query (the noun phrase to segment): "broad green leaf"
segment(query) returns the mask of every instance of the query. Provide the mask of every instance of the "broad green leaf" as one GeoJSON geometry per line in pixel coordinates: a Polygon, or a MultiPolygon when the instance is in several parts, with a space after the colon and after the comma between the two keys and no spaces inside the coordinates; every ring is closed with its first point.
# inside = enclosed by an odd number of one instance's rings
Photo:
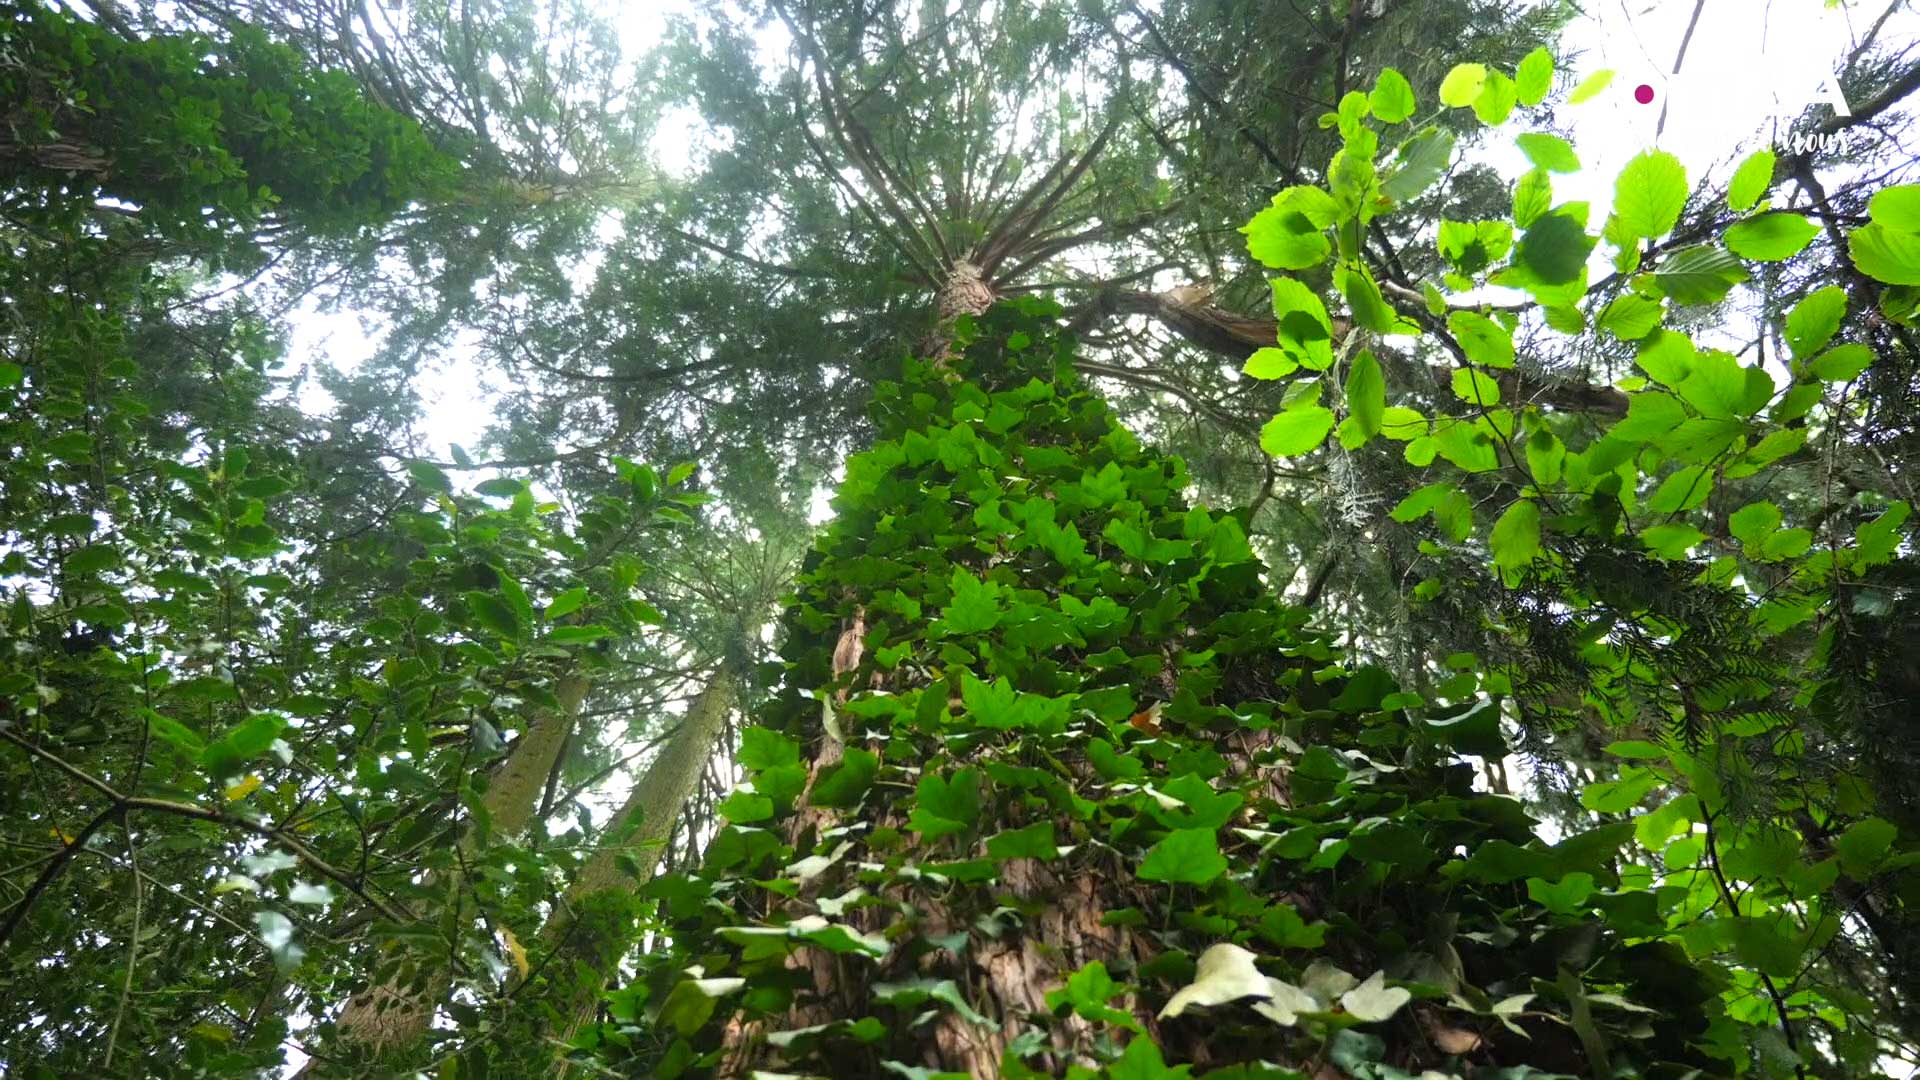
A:
{"type": "Polygon", "coordinates": [[[1425,191],[1444,174],[1450,161],[1455,141],[1453,133],[1430,125],[1401,145],[1396,155],[1394,168],[1381,182],[1380,193],[1397,202],[1407,202],[1425,191]]]}
{"type": "Polygon", "coordinates": [[[686,979],[675,985],[662,1002],[655,1020],[662,1026],[676,1030],[683,1036],[691,1036],[700,1030],[711,1016],[719,998],[742,989],[747,981],[741,978],[714,978],[710,979],[686,979]]]}
{"type": "Polygon", "coordinates": [[[1339,266],[1335,272],[1335,279],[1341,291],[1348,299],[1353,321],[1357,325],[1379,333],[1387,333],[1393,329],[1396,321],[1394,313],[1386,304],[1375,281],[1362,264],[1339,266]]]}
{"type": "Polygon", "coordinates": [[[1861,343],[1846,343],[1835,347],[1815,358],[1807,367],[1812,376],[1825,382],[1843,383],[1851,381],[1859,376],[1873,363],[1875,356],[1871,348],[1861,343]]]}
{"type": "Polygon", "coordinates": [[[1587,902],[1596,889],[1593,875],[1583,872],[1574,872],[1553,883],[1538,877],[1528,878],[1526,883],[1528,896],[1551,912],[1567,916],[1583,915],[1591,906],[1587,902]]]}
{"type": "Polygon", "coordinates": [[[1492,127],[1504,124],[1511,115],[1517,101],[1516,85],[1512,79],[1497,70],[1488,70],[1483,86],[1472,102],[1477,118],[1492,127]]]}
{"type": "Polygon", "coordinates": [[[862,748],[849,746],[844,749],[842,760],[821,769],[808,796],[809,803],[816,806],[837,807],[850,807],[856,805],[873,782],[878,770],[879,756],[862,748]]]}
{"type": "Polygon", "coordinates": [[[1808,294],[1789,312],[1785,324],[1785,336],[1794,358],[1805,359],[1824,347],[1837,331],[1847,311],[1847,295],[1840,286],[1829,285],[1808,294]]]}
{"type": "Polygon", "coordinates": [[[1711,469],[1703,464],[1678,469],[1662,483],[1647,503],[1648,510],[1657,514],[1667,514],[1694,509],[1703,504],[1712,490],[1714,479],[1711,469]]]}
{"type": "Polygon", "coordinates": [[[1655,272],[1655,281],[1663,292],[1678,304],[1711,304],[1723,300],[1734,285],[1747,281],[1750,276],[1744,266],[1728,251],[1706,245],[1700,245],[1683,249],[1663,258],[1655,272]]]}
{"type": "Polygon", "coordinates": [[[521,631],[520,623],[511,606],[499,596],[489,592],[474,590],[463,594],[467,607],[478,625],[503,638],[516,639],[521,631]]]}
{"type": "Polygon", "coordinates": [[[1403,122],[1411,116],[1417,107],[1416,99],[1412,86],[1400,72],[1389,66],[1382,70],[1369,97],[1372,114],[1378,119],[1389,124],[1403,122]]]}
{"type": "Polygon", "coordinates": [[[1675,522],[1652,526],[1642,531],[1640,537],[1644,546],[1660,558],[1671,560],[1684,558],[1689,550],[1706,539],[1705,534],[1690,524],[1675,522]]]}
{"type": "Polygon", "coordinates": [[[1145,880],[1201,885],[1212,881],[1226,871],[1228,862],[1219,852],[1215,832],[1210,829],[1183,829],[1170,832],[1149,850],[1137,871],[1139,877],[1145,880]]]}
{"type": "Polygon", "coordinates": [[[588,590],[584,585],[563,591],[556,596],[547,606],[544,617],[550,621],[560,618],[577,610],[585,603],[588,597],[588,590]]]}
{"type": "Polygon", "coordinates": [[[1848,237],[1848,250],[1855,267],[1868,276],[1884,283],[1898,285],[1920,285],[1920,231],[1895,230],[1877,221],[1854,230],[1848,237]]]}
{"type": "Polygon", "coordinates": [[[1730,250],[1741,257],[1757,261],[1781,261],[1801,253],[1819,231],[1818,226],[1802,215],[1791,213],[1769,213],[1740,222],[1728,229],[1725,235],[1725,242],[1730,250]]]}
{"type": "Polygon", "coordinates": [[[1311,186],[1295,186],[1283,190],[1240,231],[1246,235],[1249,254],[1264,264],[1275,269],[1296,270],[1320,265],[1331,250],[1331,243],[1324,232],[1341,214],[1334,198],[1323,189],[1311,186]]]}
{"type": "Polygon", "coordinates": [[[1543,168],[1535,168],[1522,176],[1515,184],[1512,206],[1514,224],[1521,228],[1529,227],[1550,210],[1552,202],[1552,183],[1548,172],[1543,168]]]}
{"type": "Polygon", "coordinates": [[[1610,69],[1603,69],[1593,73],[1579,83],[1570,94],[1567,100],[1569,105],[1578,105],[1594,98],[1606,90],[1613,80],[1615,72],[1610,69]]]}
{"type": "Polygon", "coordinates": [[[1439,96],[1443,105],[1454,108],[1462,108],[1472,106],[1481,94],[1487,82],[1488,70],[1484,65],[1477,63],[1461,63],[1453,67],[1444,78],[1439,89],[1439,96]]]}
{"type": "Polygon", "coordinates": [[[1595,783],[1585,787],[1579,800],[1586,809],[1599,813],[1619,813],[1631,809],[1659,784],[1659,776],[1649,770],[1628,766],[1622,770],[1620,779],[1595,783]]]}
{"type": "Polygon", "coordinates": [[[1762,149],[1748,156],[1736,170],[1729,182],[1728,191],[1728,202],[1731,209],[1743,213],[1751,209],[1765,193],[1771,183],[1776,161],[1775,153],[1770,149],[1762,149]]]}
{"type": "Polygon", "coordinates": [[[1661,303],[1633,293],[1624,293],[1613,300],[1599,317],[1598,325],[1620,339],[1630,341],[1642,339],[1659,326],[1665,312],[1661,303]]]}
{"type": "Polygon", "coordinates": [[[1362,435],[1369,438],[1380,431],[1384,419],[1385,403],[1385,383],[1380,364],[1370,351],[1363,350],[1353,359],[1345,386],[1346,403],[1351,418],[1362,435]]]}
{"type": "Polygon", "coordinates": [[[1530,107],[1539,105],[1551,90],[1554,72],[1554,60],[1552,54],[1544,47],[1538,47],[1524,57],[1517,67],[1515,75],[1515,91],[1520,104],[1530,107]]]}
{"type": "Polygon", "coordinates": [[[1635,238],[1656,239],[1673,230],[1686,203],[1688,191],[1685,169],[1677,157],[1664,151],[1648,150],[1634,157],[1617,177],[1614,195],[1613,214],[1627,235],[1635,238]]]}
{"type": "Polygon", "coordinates": [[[1597,242],[1573,216],[1562,210],[1543,215],[1527,228],[1515,251],[1515,263],[1529,272],[1535,280],[1544,285],[1559,285],[1577,281],[1585,268],[1587,259],[1597,242]]]}
{"type": "Polygon", "coordinates": [[[1835,850],[1846,873],[1858,879],[1864,879],[1882,862],[1898,834],[1896,827],[1879,817],[1870,817],[1851,824],[1835,842],[1835,850]]]}
{"type": "Polygon", "coordinates": [[[1890,229],[1911,233],[1920,232],[1920,184],[1908,184],[1883,188],[1874,194],[1869,202],[1869,215],[1873,221],[1890,229]]]}
{"type": "Polygon", "coordinates": [[[1515,352],[1511,334],[1504,325],[1479,313],[1467,311],[1456,311],[1448,318],[1448,328],[1458,340],[1469,360],[1486,367],[1500,369],[1513,368],[1515,361],[1515,352]]]}
{"type": "Polygon", "coordinates": [[[1426,435],[1428,431],[1428,423],[1425,417],[1416,410],[1399,406],[1389,406],[1384,410],[1380,432],[1386,437],[1398,441],[1405,441],[1426,435]]]}
{"type": "Polygon", "coordinates": [[[1281,412],[1263,427],[1260,436],[1260,445],[1265,452],[1276,457],[1291,457],[1305,454],[1320,446],[1334,426],[1334,414],[1324,406],[1313,405],[1281,412]]]}
{"type": "Polygon", "coordinates": [[[283,717],[268,713],[257,713],[228,730],[201,752],[199,761],[202,768],[217,780],[223,780],[239,772],[246,763],[266,752],[281,735],[287,723],[283,717]]]}
{"type": "Polygon", "coordinates": [[[735,757],[740,765],[750,770],[759,770],[797,764],[800,760],[798,743],[785,735],[767,728],[754,726],[746,729],[741,733],[740,747],[735,757]]]}
{"type": "Polygon", "coordinates": [[[1514,503],[1496,523],[1490,535],[1489,544],[1496,566],[1505,571],[1517,570],[1530,564],[1541,552],[1541,519],[1538,505],[1530,500],[1522,500],[1514,503]]]}
{"type": "Polygon", "coordinates": [[[1538,168],[1559,173],[1571,173],[1580,171],[1581,164],[1573,147],[1566,139],[1550,133],[1536,132],[1517,135],[1514,141],[1531,163],[1538,168]]]}
{"type": "Polygon", "coordinates": [[[1451,377],[1452,388],[1457,397],[1466,402],[1483,407],[1490,407],[1500,402],[1500,391],[1498,383],[1491,377],[1473,368],[1454,368],[1451,377]]]}
{"type": "Polygon", "coordinates": [[[1243,368],[1243,372],[1253,378],[1268,380],[1282,378],[1299,369],[1298,363],[1284,351],[1277,347],[1269,346],[1257,349],[1247,360],[1243,368]]]}
{"type": "Polygon", "coordinates": [[[1729,533],[1750,548],[1762,542],[1779,527],[1782,521],[1782,512],[1773,502],[1759,501],[1745,505],[1728,516],[1729,533]]]}
{"type": "Polygon", "coordinates": [[[1054,842],[1054,827],[1052,821],[1042,821],[1023,828],[1003,832],[987,839],[987,854],[996,861],[1017,858],[1030,858],[1048,860],[1058,857],[1059,851],[1054,842]]]}
{"type": "Polygon", "coordinates": [[[1298,280],[1282,277],[1271,281],[1274,313],[1278,321],[1277,344],[1301,366],[1313,371],[1323,371],[1330,367],[1333,357],[1331,341],[1332,323],[1322,300],[1314,291],[1298,280]]]}

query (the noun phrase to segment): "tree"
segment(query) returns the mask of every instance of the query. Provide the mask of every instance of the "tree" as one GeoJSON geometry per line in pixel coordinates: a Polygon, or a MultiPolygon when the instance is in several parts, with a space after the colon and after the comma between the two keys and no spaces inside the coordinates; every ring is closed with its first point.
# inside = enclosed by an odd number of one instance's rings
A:
{"type": "Polygon", "coordinates": [[[1058,307],[1030,300],[955,324],[966,353],[941,366],[913,362],[874,402],[881,441],[855,457],[785,618],[784,679],[740,744],[749,780],[700,869],[655,883],[671,948],[651,958],[650,1039],[616,1026],[603,1033],[652,1075],[741,1075],[753,1068],[852,1075],[1190,1075],[1297,1076],[1327,1055],[1351,1076],[1399,1077],[1470,1062],[1494,1075],[1553,1075],[1609,1062],[1645,1075],[1692,1069],[1730,1076],[1737,1040],[1715,997],[1722,976],[1665,942],[1644,942],[1654,898],[1616,876],[1616,853],[1634,827],[1613,823],[1547,846],[1517,802],[1475,791],[1458,754],[1503,754],[1496,709],[1476,693],[1425,706],[1376,666],[1352,663],[1271,596],[1236,517],[1184,503],[1182,463],[1142,449],[1073,373],[1072,343],[1053,332],[1058,307]]]}

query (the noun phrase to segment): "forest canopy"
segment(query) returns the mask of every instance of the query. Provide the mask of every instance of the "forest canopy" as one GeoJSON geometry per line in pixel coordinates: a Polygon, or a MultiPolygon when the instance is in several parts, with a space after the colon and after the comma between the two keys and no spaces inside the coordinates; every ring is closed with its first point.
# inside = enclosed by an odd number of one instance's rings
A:
{"type": "Polygon", "coordinates": [[[1906,0],[1600,10],[1564,0],[1187,0],[1006,4],[697,0],[667,9],[548,0],[368,4],[325,0],[0,0],[0,1077],[1187,1077],[1352,1080],[1894,1076],[1920,1071],[1920,844],[1920,584],[1908,450],[1920,448],[1920,176],[1914,157],[1920,17],[1906,0]],[[1770,85],[1788,111],[1766,116],[1713,79],[1770,85]]]}

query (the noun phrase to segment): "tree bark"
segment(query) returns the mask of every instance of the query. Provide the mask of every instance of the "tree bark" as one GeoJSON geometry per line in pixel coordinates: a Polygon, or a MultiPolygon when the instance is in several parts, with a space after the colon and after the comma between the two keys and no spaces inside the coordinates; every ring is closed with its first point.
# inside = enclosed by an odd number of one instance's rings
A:
{"type": "MultiPolygon", "coordinates": [[[[576,673],[562,677],[555,690],[560,708],[542,712],[515,744],[498,773],[491,780],[481,802],[495,837],[513,838],[525,830],[533,816],[542,788],[560,753],[589,688],[588,680],[576,673]]],[[[425,1034],[436,1008],[447,992],[452,973],[440,967],[405,980],[406,968],[400,975],[352,995],[334,1025],[341,1042],[362,1052],[383,1055],[411,1047],[425,1034]]],[[[469,833],[459,841],[463,854],[474,851],[474,840],[469,833]]],[[[449,891],[460,888],[457,874],[450,875],[449,891]]]]}
{"type": "MultiPolygon", "coordinates": [[[[567,1000],[554,1005],[570,1018],[558,1036],[562,1043],[571,1042],[581,1027],[593,1021],[606,978],[618,962],[628,937],[595,910],[596,902],[615,894],[635,890],[651,879],[681,809],[691,796],[739,698],[736,676],[724,666],[689,707],[679,727],[635,785],[625,802],[606,826],[602,845],[581,869],[541,932],[548,947],[559,952],[547,965],[563,973],[577,969],[576,961],[592,969],[596,976],[573,988],[567,1000]],[[622,855],[633,859],[631,867],[622,868],[622,855]]],[[[564,1077],[572,1068],[562,1061],[558,1073],[564,1077]]]]}

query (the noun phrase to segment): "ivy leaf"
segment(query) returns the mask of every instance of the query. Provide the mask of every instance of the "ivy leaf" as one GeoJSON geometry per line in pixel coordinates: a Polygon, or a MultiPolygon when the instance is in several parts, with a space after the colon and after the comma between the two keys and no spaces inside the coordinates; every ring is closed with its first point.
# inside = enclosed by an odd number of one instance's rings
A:
{"type": "Polygon", "coordinates": [[[1387,1020],[1411,1000],[1412,994],[1402,987],[1386,987],[1384,971],[1376,971],[1363,982],[1340,996],[1340,1003],[1349,1015],[1363,1022],[1377,1022],[1387,1020]]]}
{"type": "Polygon", "coordinates": [[[1157,1015],[1157,1020],[1178,1017],[1192,1006],[1211,1007],[1248,997],[1271,998],[1267,977],[1256,968],[1256,954],[1232,943],[1217,943],[1205,950],[1197,961],[1194,979],[1175,993],[1157,1015]]]}
{"type": "Polygon", "coordinates": [[[740,747],[735,757],[743,767],[753,770],[769,769],[799,763],[799,746],[795,741],[785,735],[767,728],[755,726],[746,729],[741,733],[740,747]]]}
{"type": "Polygon", "coordinates": [[[1057,858],[1060,852],[1055,844],[1053,822],[1043,821],[1023,828],[1000,833],[987,840],[987,854],[997,861],[1019,858],[1031,858],[1045,860],[1057,858]]]}
{"type": "Polygon", "coordinates": [[[1218,850],[1216,833],[1210,829],[1182,829],[1173,831],[1152,847],[1138,869],[1138,876],[1145,880],[1183,883],[1201,885],[1210,882],[1226,871],[1228,863],[1218,850]]]}
{"type": "Polygon", "coordinates": [[[856,805],[872,783],[878,771],[879,755],[862,748],[849,746],[844,749],[842,760],[820,770],[809,796],[809,802],[815,806],[844,808],[856,805]]]}
{"type": "Polygon", "coordinates": [[[1119,1025],[1138,1032],[1141,1028],[1131,1013],[1105,1004],[1128,989],[1110,977],[1102,961],[1090,962],[1069,976],[1063,987],[1046,992],[1045,1001],[1051,1011],[1070,1005],[1074,1013],[1089,1020],[1119,1025]]]}
{"type": "Polygon", "coordinates": [[[1761,262],[1781,261],[1800,253],[1818,233],[1818,227],[1803,215],[1792,213],[1769,213],[1737,223],[1727,230],[1724,238],[1729,250],[1744,258],[1761,262]]]}
{"type": "Polygon", "coordinates": [[[1334,414],[1324,406],[1311,405],[1282,412],[1263,426],[1260,437],[1260,444],[1263,450],[1274,457],[1293,457],[1305,454],[1320,446],[1334,425],[1334,414]]]}
{"type": "Polygon", "coordinates": [[[1634,157],[1617,177],[1612,211],[1625,235],[1631,238],[1656,239],[1671,231],[1677,223],[1686,202],[1688,190],[1684,165],[1672,154],[1658,150],[1647,150],[1634,157]]]}

